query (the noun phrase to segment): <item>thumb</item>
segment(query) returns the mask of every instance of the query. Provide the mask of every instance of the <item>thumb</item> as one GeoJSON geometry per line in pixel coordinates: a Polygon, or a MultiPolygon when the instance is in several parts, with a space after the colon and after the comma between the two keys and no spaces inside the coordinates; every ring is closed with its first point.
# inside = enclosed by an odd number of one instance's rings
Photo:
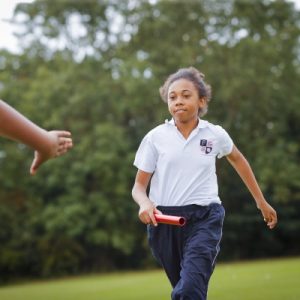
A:
{"type": "Polygon", "coordinates": [[[30,169],[30,173],[32,176],[36,174],[37,170],[41,164],[43,162],[39,159],[39,155],[38,157],[37,153],[35,153],[35,156],[32,162],[30,169]]]}
{"type": "Polygon", "coordinates": [[[155,207],[154,212],[154,214],[164,214],[162,212],[155,207]]]}

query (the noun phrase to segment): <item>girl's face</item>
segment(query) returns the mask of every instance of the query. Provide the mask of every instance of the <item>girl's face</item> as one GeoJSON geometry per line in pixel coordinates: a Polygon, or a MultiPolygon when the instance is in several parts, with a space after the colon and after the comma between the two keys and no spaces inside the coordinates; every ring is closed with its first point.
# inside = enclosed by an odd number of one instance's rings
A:
{"type": "Polygon", "coordinates": [[[193,82],[186,79],[179,79],[170,84],[168,91],[168,107],[169,111],[174,119],[176,123],[187,123],[192,121],[196,121],[198,119],[198,115],[199,109],[203,108],[206,104],[204,98],[199,98],[198,91],[193,82]]]}

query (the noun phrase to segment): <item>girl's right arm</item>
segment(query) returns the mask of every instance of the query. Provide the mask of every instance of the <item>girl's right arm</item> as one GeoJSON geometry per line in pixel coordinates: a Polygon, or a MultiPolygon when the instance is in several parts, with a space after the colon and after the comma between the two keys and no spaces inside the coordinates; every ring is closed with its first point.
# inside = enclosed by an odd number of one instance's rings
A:
{"type": "Polygon", "coordinates": [[[148,198],[147,193],[147,188],[151,178],[152,174],[153,173],[148,173],[141,170],[138,170],[135,181],[132,191],[132,196],[134,200],[139,206],[140,207],[139,212],[139,217],[141,221],[145,224],[152,224],[157,227],[157,223],[155,218],[154,213],[161,213],[161,212],[157,210],[153,202],[148,198]]]}

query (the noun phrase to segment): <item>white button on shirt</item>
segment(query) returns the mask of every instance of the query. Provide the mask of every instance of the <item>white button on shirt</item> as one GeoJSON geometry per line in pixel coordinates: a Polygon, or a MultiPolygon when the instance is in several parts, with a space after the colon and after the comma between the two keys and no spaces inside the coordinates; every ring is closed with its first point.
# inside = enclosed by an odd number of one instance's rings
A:
{"type": "Polygon", "coordinates": [[[206,206],[212,203],[221,203],[218,193],[218,188],[216,172],[216,157],[220,158],[231,153],[233,146],[233,142],[229,135],[221,126],[215,125],[203,120],[199,120],[198,126],[193,130],[188,139],[184,138],[175,125],[174,119],[153,129],[144,137],[136,154],[134,165],[139,169],[145,172],[153,173],[150,185],[150,190],[149,197],[156,205],[169,206],[180,206],[194,204],[206,206]]]}

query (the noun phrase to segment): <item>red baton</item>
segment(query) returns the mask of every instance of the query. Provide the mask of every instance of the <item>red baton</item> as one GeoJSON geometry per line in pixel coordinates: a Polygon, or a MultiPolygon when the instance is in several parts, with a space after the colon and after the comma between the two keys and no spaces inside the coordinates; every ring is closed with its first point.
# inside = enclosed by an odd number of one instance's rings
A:
{"type": "Polygon", "coordinates": [[[156,221],[159,223],[162,223],[171,225],[184,226],[186,223],[186,219],[183,217],[179,216],[175,216],[159,214],[155,214],[156,221]]]}

